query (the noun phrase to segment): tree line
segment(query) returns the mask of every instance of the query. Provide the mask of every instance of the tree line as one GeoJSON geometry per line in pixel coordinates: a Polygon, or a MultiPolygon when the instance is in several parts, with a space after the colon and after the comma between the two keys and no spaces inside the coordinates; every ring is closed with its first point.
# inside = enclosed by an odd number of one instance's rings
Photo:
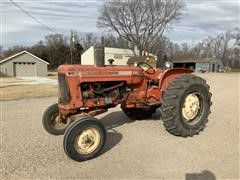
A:
{"type": "Polygon", "coordinates": [[[168,37],[164,36],[165,30],[171,27],[176,22],[183,18],[182,16],[186,6],[183,0],[112,0],[110,1],[106,1],[99,9],[99,16],[97,22],[98,27],[106,31],[108,35],[104,35],[99,37],[92,33],[87,33],[82,37],[76,32],[71,29],[70,38],[62,34],[50,34],[36,44],[30,47],[16,46],[10,48],[5,51],[1,50],[1,58],[5,58],[22,50],[26,50],[47,61],[50,63],[50,69],[55,69],[58,65],[66,63],[76,63],[81,64],[81,54],[91,46],[98,46],[131,49],[135,55],[146,56],[150,54],[155,54],[157,57],[159,67],[163,65],[165,61],[176,61],[184,59],[190,59],[197,60],[205,58],[218,57],[226,67],[235,68],[240,68],[240,32],[239,27],[218,35],[215,38],[210,36],[196,44],[190,44],[186,43],[178,44],[171,41],[168,37]]]}
{"type": "MultiPolygon", "coordinates": [[[[6,50],[1,50],[1,60],[15,54],[21,51],[26,50],[33,54],[50,63],[49,69],[54,69],[61,64],[70,63],[71,55],[71,47],[73,54],[72,58],[74,63],[79,64],[81,63],[81,54],[91,46],[98,46],[118,48],[131,49],[132,45],[127,41],[123,38],[112,35],[112,34],[99,37],[91,33],[86,33],[84,37],[80,37],[76,32],[72,31],[74,39],[74,43],[71,43],[70,37],[68,37],[62,34],[51,34],[47,35],[44,39],[33,45],[28,47],[22,46],[15,46],[11,47],[6,50]]],[[[226,67],[235,68],[240,68],[240,30],[236,28],[236,29],[221,34],[215,37],[209,37],[198,43],[193,45],[186,43],[179,44],[171,42],[168,37],[162,36],[159,40],[158,46],[156,46],[156,51],[149,52],[158,56],[158,63],[161,67],[166,61],[175,61],[187,59],[200,60],[206,58],[216,57],[222,60],[222,61],[226,67]]]]}
{"type": "Polygon", "coordinates": [[[1,59],[3,59],[22,51],[25,50],[50,63],[49,68],[52,69],[56,69],[59,65],[64,64],[71,64],[71,50],[72,52],[72,63],[81,64],[81,54],[91,46],[101,46],[108,47],[125,48],[129,48],[128,43],[121,38],[116,37],[112,35],[101,36],[100,38],[96,36],[92,33],[86,33],[84,37],[80,37],[77,32],[71,31],[72,36],[74,40],[74,42],[71,41],[71,38],[62,34],[51,34],[47,35],[44,39],[35,44],[31,46],[14,46],[9,48],[5,50],[1,49],[1,59]]]}

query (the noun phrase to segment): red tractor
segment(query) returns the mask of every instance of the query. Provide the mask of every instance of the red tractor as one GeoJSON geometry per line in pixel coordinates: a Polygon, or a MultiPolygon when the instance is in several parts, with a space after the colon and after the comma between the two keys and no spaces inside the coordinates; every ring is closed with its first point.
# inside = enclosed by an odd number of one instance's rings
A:
{"type": "Polygon", "coordinates": [[[192,74],[193,70],[180,68],[169,68],[165,70],[155,69],[149,65],[143,62],[138,64],[137,67],[133,66],[117,66],[111,65],[103,67],[98,67],[87,65],[62,65],[58,68],[59,100],[57,104],[54,104],[47,108],[43,116],[43,126],[50,134],[57,135],[64,134],[64,149],[69,158],[78,161],[86,160],[94,157],[99,154],[103,147],[106,139],[106,131],[103,124],[93,116],[106,112],[109,108],[113,108],[120,104],[123,111],[130,119],[137,120],[150,118],[156,111],[160,112],[163,123],[167,131],[174,135],[183,137],[192,136],[203,130],[207,121],[210,112],[211,100],[211,94],[205,80],[192,74]]]}

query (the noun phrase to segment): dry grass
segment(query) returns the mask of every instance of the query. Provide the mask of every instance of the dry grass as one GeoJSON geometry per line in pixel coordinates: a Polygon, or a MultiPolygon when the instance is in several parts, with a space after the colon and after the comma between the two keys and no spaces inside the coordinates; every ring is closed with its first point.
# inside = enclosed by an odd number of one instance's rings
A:
{"type": "Polygon", "coordinates": [[[48,78],[51,79],[57,79],[57,72],[53,71],[49,72],[48,73],[48,78]]]}
{"type": "Polygon", "coordinates": [[[3,101],[20,99],[24,99],[41,97],[56,96],[58,95],[58,86],[56,85],[42,84],[38,84],[36,85],[23,85],[17,86],[1,87],[0,90],[0,100],[3,101]]]}
{"type": "Polygon", "coordinates": [[[47,78],[55,80],[57,80],[57,76],[48,76],[47,78]]]}

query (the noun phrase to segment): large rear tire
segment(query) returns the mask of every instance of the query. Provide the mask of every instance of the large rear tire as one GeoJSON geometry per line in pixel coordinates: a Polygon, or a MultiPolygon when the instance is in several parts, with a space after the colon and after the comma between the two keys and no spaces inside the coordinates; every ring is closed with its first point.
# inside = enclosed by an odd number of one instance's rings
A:
{"type": "Polygon", "coordinates": [[[130,118],[134,120],[142,120],[146,119],[151,118],[154,113],[155,113],[155,109],[144,109],[140,108],[142,109],[138,108],[139,109],[135,108],[122,108],[123,112],[130,118]]]}
{"type": "Polygon", "coordinates": [[[63,147],[64,145],[64,150],[67,156],[71,159],[77,161],[83,161],[96,157],[100,152],[103,148],[106,140],[106,131],[102,123],[98,122],[96,118],[91,117],[87,117],[80,120],[78,120],[73,123],[68,127],[64,136],[63,147]]]}
{"type": "Polygon", "coordinates": [[[209,91],[209,85],[207,85],[205,80],[201,78],[191,74],[187,74],[177,78],[171,82],[164,92],[161,101],[162,101],[161,106],[159,109],[162,117],[163,123],[167,131],[174,135],[179,136],[185,137],[190,136],[197,134],[204,129],[206,122],[207,124],[209,113],[210,115],[211,98],[212,94],[209,91]]]}
{"type": "Polygon", "coordinates": [[[59,116],[59,113],[58,104],[56,103],[48,107],[45,111],[42,118],[42,122],[43,126],[47,132],[53,135],[60,135],[64,134],[64,133],[66,129],[70,123],[70,121],[69,119],[65,120],[61,120],[59,116]]]}

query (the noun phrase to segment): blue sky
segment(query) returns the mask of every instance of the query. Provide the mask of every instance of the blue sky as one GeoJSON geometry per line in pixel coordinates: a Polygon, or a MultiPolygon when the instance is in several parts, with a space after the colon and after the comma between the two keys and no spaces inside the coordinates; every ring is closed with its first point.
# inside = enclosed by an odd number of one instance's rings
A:
{"type": "MultiPolygon", "coordinates": [[[[174,42],[181,43],[185,42],[190,43],[196,43],[209,36],[214,36],[237,27],[240,28],[240,0],[235,0],[188,0],[186,3],[186,11],[183,18],[180,22],[173,24],[171,28],[164,33],[174,42]]],[[[72,29],[80,33],[80,34],[90,32],[100,35],[103,31],[97,28],[96,25],[98,14],[98,9],[104,2],[104,0],[67,0],[14,0],[16,2],[33,16],[56,31],[63,34],[68,35],[71,29],[72,29]]],[[[51,32],[46,29],[22,12],[8,0],[1,0],[1,41],[4,48],[10,47],[14,45],[31,45],[39,41],[44,39],[45,36],[51,32]]]]}

